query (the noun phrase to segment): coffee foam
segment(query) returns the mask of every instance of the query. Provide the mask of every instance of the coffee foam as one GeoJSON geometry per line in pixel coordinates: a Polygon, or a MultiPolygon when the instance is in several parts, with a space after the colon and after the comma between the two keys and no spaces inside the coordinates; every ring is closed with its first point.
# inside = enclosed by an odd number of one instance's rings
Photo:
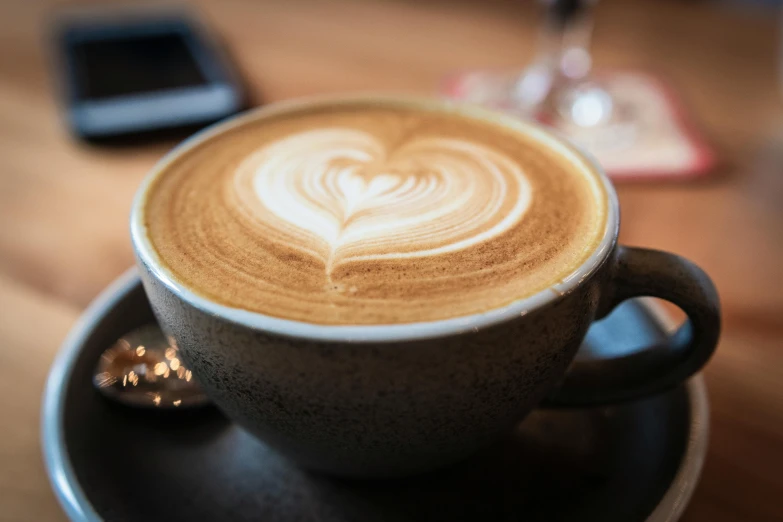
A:
{"type": "Polygon", "coordinates": [[[484,146],[461,140],[433,137],[411,140],[391,151],[379,140],[369,133],[348,128],[326,128],[306,131],[289,136],[261,148],[241,163],[235,177],[236,196],[267,237],[277,236],[283,242],[321,259],[329,277],[336,265],[347,261],[414,258],[434,256],[469,248],[503,234],[519,221],[530,203],[531,187],[520,166],[504,155],[484,146]]]}
{"type": "Polygon", "coordinates": [[[172,160],[149,189],[144,216],[149,238],[163,263],[186,287],[218,303],[267,315],[320,324],[387,324],[438,320],[490,310],[528,296],[554,284],[573,272],[592,252],[603,234],[606,202],[600,183],[551,149],[528,136],[493,123],[450,112],[357,102],[353,105],[312,107],[253,119],[213,137],[172,160]]]}

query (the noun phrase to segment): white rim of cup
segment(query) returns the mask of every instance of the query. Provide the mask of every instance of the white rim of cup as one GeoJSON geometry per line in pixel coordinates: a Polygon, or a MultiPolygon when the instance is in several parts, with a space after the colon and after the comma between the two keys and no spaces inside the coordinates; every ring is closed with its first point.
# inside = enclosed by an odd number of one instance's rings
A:
{"type": "Polygon", "coordinates": [[[619,229],[619,207],[615,190],[596,160],[563,137],[534,124],[506,115],[464,103],[416,97],[364,94],[336,97],[315,97],[283,102],[253,110],[200,131],[176,147],[160,160],[142,182],[133,201],[130,220],[131,238],[136,255],[159,282],[190,306],[222,319],[276,335],[329,342],[371,342],[375,343],[412,341],[476,331],[525,315],[566,295],[595,273],[606,260],[616,243],[619,229]],[[174,160],[212,137],[251,120],[284,112],[304,109],[312,106],[352,104],[369,103],[392,107],[413,107],[429,111],[457,113],[470,118],[499,123],[521,133],[558,153],[595,180],[604,193],[607,207],[604,230],[600,241],[588,258],[575,270],[559,282],[533,295],[485,312],[435,321],[397,324],[363,325],[325,325],[278,318],[217,303],[188,289],[161,261],[149,239],[144,221],[144,209],[147,192],[157,178],[174,160]]]}

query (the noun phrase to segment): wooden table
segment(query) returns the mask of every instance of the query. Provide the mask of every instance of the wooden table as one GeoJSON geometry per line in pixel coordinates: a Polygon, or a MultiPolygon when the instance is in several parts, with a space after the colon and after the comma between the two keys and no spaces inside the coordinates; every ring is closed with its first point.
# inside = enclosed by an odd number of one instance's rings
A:
{"type": "MultiPolygon", "coordinates": [[[[683,184],[629,184],[620,186],[624,242],[675,251],[693,259],[712,275],[722,295],[725,327],[719,350],[706,371],[712,406],[712,438],[705,471],[684,520],[712,522],[783,520],[783,133],[783,94],[775,65],[781,63],[773,13],[697,3],[607,1],[599,3],[594,48],[597,65],[645,67],[666,75],[679,89],[724,155],[725,165],[712,181],[683,184]]],[[[172,143],[118,150],[92,147],[73,141],[62,124],[45,64],[44,21],[50,2],[5,0],[0,9],[0,324],[0,520],[63,520],[43,471],[38,442],[40,396],[48,367],[64,335],[80,312],[99,291],[132,263],[126,219],[134,189],[147,171],[172,143]]],[[[255,96],[268,101],[314,93],[367,90],[431,93],[444,72],[471,66],[519,66],[531,58],[535,34],[536,12],[531,2],[385,1],[254,1],[222,0],[201,5],[216,30],[225,37],[255,96]]]]}

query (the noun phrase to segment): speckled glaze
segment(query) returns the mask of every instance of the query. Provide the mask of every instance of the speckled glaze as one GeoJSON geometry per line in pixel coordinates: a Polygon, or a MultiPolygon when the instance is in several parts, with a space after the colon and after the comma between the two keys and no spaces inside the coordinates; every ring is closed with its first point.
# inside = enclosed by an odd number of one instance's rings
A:
{"type": "MultiPolygon", "coordinates": [[[[175,342],[212,400],[232,419],[295,462],[309,469],[356,477],[390,477],[426,471],[463,458],[503,434],[545,399],[553,405],[603,403],[648,395],[675,385],[701,368],[714,349],[719,329],[717,298],[707,276],[685,260],[669,254],[618,247],[616,243],[619,223],[616,195],[608,180],[601,175],[609,197],[609,211],[603,239],[593,255],[571,277],[550,289],[497,310],[472,316],[412,325],[325,326],[282,320],[219,305],[190,292],[174,279],[157,258],[148,241],[137,210],[143,203],[146,185],[140,189],[131,218],[131,234],[142,280],[156,317],[175,342]],[[687,312],[692,322],[673,337],[672,345],[615,361],[586,361],[571,368],[573,378],[565,376],[592,321],[632,295],[654,295],[672,300],[687,312]],[[552,392],[562,385],[562,397],[552,392]]],[[[547,136],[550,141],[600,172],[592,161],[558,138],[547,136]]],[[[548,134],[534,126],[479,111],[508,125],[523,126],[527,132],[548,134]]],[[[181,146],[181,151],[232,125],[229,121],[181,146]]],[[[156,169],[166,168],[167,158],[156,169]]]]}
{"type": "Polygon", "coordinates": [[[384,343],[355,343],[321,342],[269,334],[204,313],[179,299],[145,270],[142,277],[157,318],[177,341],[185,359],[206,388],[209,396],[234,420],[278,450],[308,468],[353,476],[390,476],[422,471],[459,459],[511,428],[548,393],[565,371],[586,332],[596,306],[595,285],[586,285],[543,310],[532,311],[526,317],[479,331],[416,341],[384,343]]]}

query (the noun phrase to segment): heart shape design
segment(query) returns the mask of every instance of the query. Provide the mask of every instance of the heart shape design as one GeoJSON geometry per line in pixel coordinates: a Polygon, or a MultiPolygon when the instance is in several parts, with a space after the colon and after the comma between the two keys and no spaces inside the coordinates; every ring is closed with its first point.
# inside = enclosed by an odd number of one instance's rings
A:
{"type": "Polygon", "coordinates": [[[348,128],[326,128],[297,133],[264,146],[247,157],[236,170],[234,188],[245,212],[264,228],[265,237],[272,237],[322,258],[329,273],[336,262],[348,260],[396,258],[437,255],[475,246],[512,228],[522,217],[531,203],[531,186],[521,167],[507,156],[486,146],[459,139],[440,137],[415,138],[390,150],[377,138],[367,132],[348,128]]]}

